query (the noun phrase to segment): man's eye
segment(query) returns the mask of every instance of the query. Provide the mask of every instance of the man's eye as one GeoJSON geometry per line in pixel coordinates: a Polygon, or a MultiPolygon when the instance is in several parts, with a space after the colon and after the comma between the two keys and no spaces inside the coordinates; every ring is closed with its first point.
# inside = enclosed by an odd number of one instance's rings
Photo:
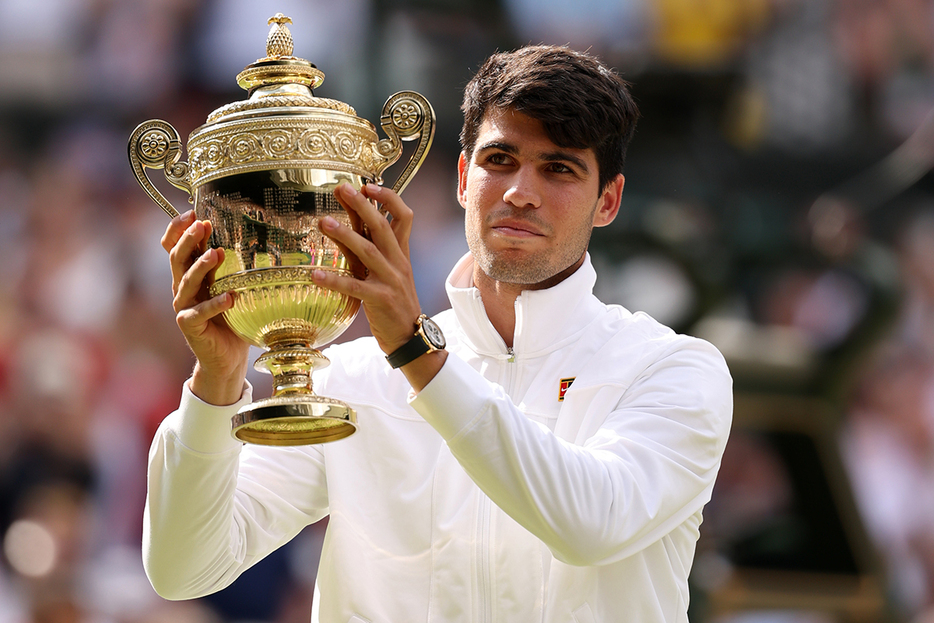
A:
{"type": "Polygon", "coordinates": [[[489,156],[488,161],[493,164],[503,164],[507,163],[508,159],[507,154],[497,153],[489,156]]]}
{"type": "Polygon", "coordinates": [[[571,168],[566,165],[562,163],[552,163],[549,168],[554,172],[561,173],[565,173],[574,172],[571,168]]]}

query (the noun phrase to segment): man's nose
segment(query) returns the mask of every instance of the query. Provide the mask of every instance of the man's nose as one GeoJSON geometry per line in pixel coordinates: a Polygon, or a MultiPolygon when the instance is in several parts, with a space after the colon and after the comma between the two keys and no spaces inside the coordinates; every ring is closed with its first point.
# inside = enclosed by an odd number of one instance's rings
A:
{"type": "Polygon", "coordinates": [[[504,200],[508,203],[520,208],[536,208],[541,206],[541,191],[536,174],[530,167],[520,167],[511,178],[509,186],[504,194],[504,200]]]}

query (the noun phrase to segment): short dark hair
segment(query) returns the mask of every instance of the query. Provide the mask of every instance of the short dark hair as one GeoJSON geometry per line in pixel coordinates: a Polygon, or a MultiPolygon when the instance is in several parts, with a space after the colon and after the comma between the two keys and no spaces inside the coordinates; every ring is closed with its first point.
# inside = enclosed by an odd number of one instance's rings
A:
{"type": "Polygon", "coordinates": [[[515,110],[540,121],[550,140],[560,147],[594,150],[599,168],[599,183],[601,190],[623,170],[628,145],[634,133],[639,111],[629,91],[629,84],[595,57],[563,46],[536,45],[524,47],[512,52],[494,54],[481,67],[465,88],[463,104],[464,122],[460,136],[461,148],[468,156],[472,155],[483,119],[490,110],[515,110]]]}

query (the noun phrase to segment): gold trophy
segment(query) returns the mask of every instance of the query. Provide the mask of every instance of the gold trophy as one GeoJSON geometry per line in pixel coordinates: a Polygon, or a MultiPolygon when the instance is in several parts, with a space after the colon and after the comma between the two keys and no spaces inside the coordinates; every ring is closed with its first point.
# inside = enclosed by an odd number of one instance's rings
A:
{"type": "Polygon", "coordinates": [[[318,230],[317,220],[329,215],[350,227],[350,218],[332,194],[339,184],[349,183],[359,190],[365,183],[382,183],[381,173],[402,156],[402,141],[419,140],[392,190],[401,192],[420,167],[432,142],[436,117],[426,98],[409,90],[392,95],[382,108],[381,125],[387,137],[379,141],[374,124],[356,116],[354,109],[342,102],[313,96],[313,89],[321,84],[325,75],[308,61],[292,56],[291,20],[280,13],[271,18],[265,56],[245,68],[237,77],[238,84],[249,92],[249,99],[225,105],[209,115],[206,123],[192,132],[187,143],[188,162],[182,161],[178,131],[162,120],[150,120],[139,125],[129,137],[129,159],[137,180],[158,205],[173,218],[179,214],[147,177],[145,168],[162,169],[169,183],[189,193],[197,217],[213,224],[212,246],[225,249],[225,261],[216,271],[209,293],[235,292],[235,304],[224,316],[231,329],[249,343],[266,349],[253,366],[274,376],[272,396],[242,407],[231,423],[234,436],[247,443],[287,446],[326,442],[343,438],[356,431],[356,413],[346,403],[312,393],[312,371],[329,363],[318,349],[337,338],[352,322],[361,306],[359,300],[315,285],[310,275],[317,269],[352,275],[349,263],[338,246],[318,230]]]}

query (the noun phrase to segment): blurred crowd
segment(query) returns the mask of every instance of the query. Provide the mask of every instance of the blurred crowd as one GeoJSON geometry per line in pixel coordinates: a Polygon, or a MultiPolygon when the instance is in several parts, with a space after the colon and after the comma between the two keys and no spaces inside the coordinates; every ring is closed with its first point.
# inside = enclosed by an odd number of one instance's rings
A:
{"type": "MultiPolygon", "coordinates": [[[[833,427],[861,519],[881,560],[889,612],[899,620],[934,621],[934,177],[934,1],[924,0],[284,0],[0,0],[0,623],[307,621],[323,524],[310,527],[288,546],[217,596],[186,603],[164,602],[153,593],[141,569],[140,544],[148,444],[159,421],[174,408],[193,361],[174,323],[167,261],[159,241],[168,219],[137,185],[126,159],[126,140],[135,125],[154,116],[169,121],[186,137],[217,107],[245,96],[234,84],[237,72],[263,55],[267,18],[278,11],[291,16],[296,55],[314,62],[327,76],[317,94],[347,102],[372,121],[395,90],[416,89],[431,101],[439,117],[435,147],[404,195],[418,214],[411,249],[424,311],[433,313],[446,307],[442,279],[466,247],[454,192],[461,87],[486,55],[526,43],[558,43],[593,51],[630,80],[644,119],[630,151],[622,217],[593,241],[601,296],[713,340],[730,360],[738,392],[775,392],[820,398],[836,406],[833,427]]],[[[188,199],[152,174],[157,185],[182,212],[188,199]]],[[[340,340],[367,333],[361,317],[340,340]]],[[[258,374],[250,378],[261,396],[270,380],[258,374]]],[[[741,499],[756,500],[755,484],[741,499]]]]}

